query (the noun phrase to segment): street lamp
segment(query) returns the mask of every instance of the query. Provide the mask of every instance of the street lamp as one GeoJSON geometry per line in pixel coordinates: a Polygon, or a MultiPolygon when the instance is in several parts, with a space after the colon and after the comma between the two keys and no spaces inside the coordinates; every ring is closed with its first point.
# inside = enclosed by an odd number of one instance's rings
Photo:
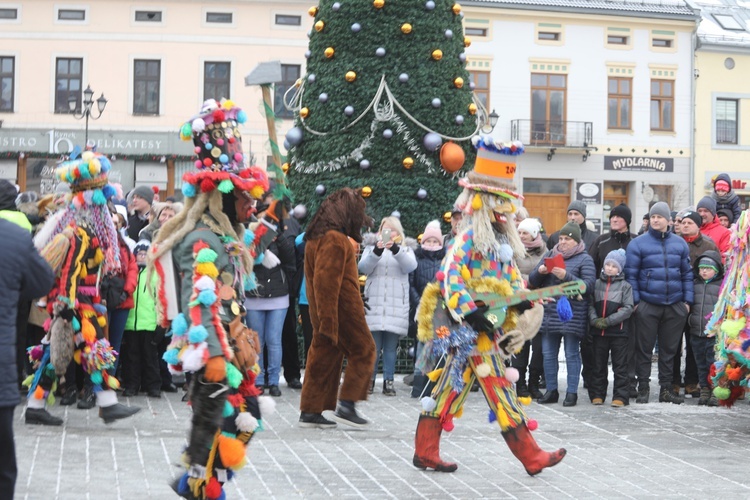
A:
{"type": "Polygon", "coordinates": [[[108,102],[102,93],[96,101],[98,111],[98,115],[94,116],[92,113],[92,109],[94,101],[93,98],[94,92],[89,85],[83,92],[83,107],[80,115],[76,114],[77,104],[77,96],[73,94],[70,95],[68,99],[69,109],[71,113],[77,119],[85,118],[85,136],[84,149],[88,148],[88,126],[89,118],[95,120],[99,119],[102,115],[108,102]]]}
{"type": "Polygon", "coordinates": [[[493,130],[494,130],[495,126],[496,126],[499,119],[499,115],[496,113],[494,107],[492,111],[489,115],[490,125],[493,130]]]}
{"type": "Polygon", "coordinates": [[[489,115],[485,115],[488,121],[485,121],[481,128],[481,131],[486,134],[490,134],[494,129],[498,122],[499,116],[494,109],[489,115]]]}

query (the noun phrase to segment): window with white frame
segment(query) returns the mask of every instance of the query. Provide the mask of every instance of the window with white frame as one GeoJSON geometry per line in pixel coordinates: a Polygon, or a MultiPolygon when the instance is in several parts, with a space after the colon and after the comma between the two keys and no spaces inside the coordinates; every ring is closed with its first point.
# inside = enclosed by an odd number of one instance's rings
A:
{"type": "Polygon", "coordinates": [[[292,64],[281,64],[282,74],[282,81],[275,85],[274,107],[274,111],[278,117],[288,119],[293,117],[293,112],[287,109],[283,100],[284,95],[288,89],[294,86],[301,75],[301,66],[292,64]]]}
{"type": "Polygon", "coordinates": [[[738,144],[738,99],[717,98],[715,105],[716,135],[716,144],[727,144],[734,145],[738,144]]]}
{"type": "Polygon", "coordinates": [[[76,100],[76,112],[80,112],[81,108],[82,75],[83,63],[83,58],[56,58],[56,64],[55,87],[55,113],[70,113],[69,97],[74,97],[76,100]]]}
{"type": "Polygon", "coordinates": [[[163,19],[163,15],[162,11],[154,10],[136,10],[134,14],[134,20],[139,23],[161,23],[163,19]]]}
{"type": "Polygon", "coordinates": [[[14,112],[15,75],[15,58],[8,56],[0,56],[0,112],[14,112]]]}
{"type": "Polygon", "coordinates": [[[66,21],[81,22],[86,20],[86,9],[59,8],[57,11],[57,21],[66,21]]]}
{"type": "Polygon", "coordinates": [[[18,20],[19,16],[18,8],[2,7],[0,10],[0,21],[13,21],[18,20]]]}
{"type": "Polygon", "coordinates": [[[133,97],[133,114],[140,115],[159,115],[160,89],[160,70],[161,60],[145,60],[135,59],[134,64],[133,97]]]}
{"type": "Polygon", "coordinates": [[[230,99],[230,89],[231,63],[227,62],[222,62],[208,61],[204,63],[204,100],[211,99],[219,100],[222,98],[230,99]]]}
{"type": "Polygon", "coordinates": [[[231,24],[233,23],[233,12],[219,12],[207,11],[205,19],[206,23],[231,24]]]}

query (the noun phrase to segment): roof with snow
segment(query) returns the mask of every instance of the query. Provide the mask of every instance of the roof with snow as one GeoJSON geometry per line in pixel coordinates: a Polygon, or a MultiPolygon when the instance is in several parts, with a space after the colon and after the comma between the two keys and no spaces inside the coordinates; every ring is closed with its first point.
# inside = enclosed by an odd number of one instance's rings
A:
{"type": "Polygon", "coordinates": [[[667,18],[689,20],[699,19],[699,12],[695,9],[685,0],[463,0],[463,4],[468,5],[516,9],[572,12],[639,17],[667,18]]]}
{"type": "Polygon", "coordinates": [[[736,0],[693,0],[695,7],[700,9],[702,19],[698,29],[698,36],[701,46],[713,45],[718,46],[750,47],[750,1],[736,0]]]}

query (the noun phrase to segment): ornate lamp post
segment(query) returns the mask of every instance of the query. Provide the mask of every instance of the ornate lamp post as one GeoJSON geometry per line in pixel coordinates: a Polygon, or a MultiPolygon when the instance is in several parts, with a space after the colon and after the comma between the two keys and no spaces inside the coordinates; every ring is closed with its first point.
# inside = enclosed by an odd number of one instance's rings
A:
{"type": "Polygon", "coordinates": [[[93,120],[99,119],[102,115],[108,102],[102,93],[96,101],[98,111],[98,115],[94,116],[92,112],[92,109],[94,102],[93,98],[94,92],[89,85],[83,92],[82,110],[80,115],[76,113],[77,103],[77,97],[74,95],[70,95],[68,99],[69,108],[72,115],[77,119],[85,118],[85,136],[84,149],[88,148],[88,139],[89,117],[93,120]]]}

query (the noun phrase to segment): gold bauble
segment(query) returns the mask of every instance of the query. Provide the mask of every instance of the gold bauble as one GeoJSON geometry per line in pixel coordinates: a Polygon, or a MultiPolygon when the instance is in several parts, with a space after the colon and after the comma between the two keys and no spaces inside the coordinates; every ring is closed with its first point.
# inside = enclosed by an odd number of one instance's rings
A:
{"type": "Polygon", "coordinates": [[[471,44],[471,38],[469,37],[465,37],[464,40],[464,45],[465,47],[469,47],[471,44]]]}
{"type": "Polygon", "coordinates": [[[413,168],[414,162],[413,158],[409,157],[405,157],[402,162],[404,168],[409,169],[413,168]]]}
{"type": "Polygon", "coordinates": [[[456,77],[453,82],[455,87],[460,89],[461,88],[463,87],[464,83],[464,82],[463,78],[459,77],[456,77]]]}
{"type": "Polygon", "coordinates": [[[357,76],[356,72],[352,71],[348,71],[345,76],[346,81],[349,82],[353,82],[356,80],[357,76]]]}
{"type": "Polygon", "coordinates": [[[364,287],[366,283],[367,279],[367,275],[366,275],[362,274],[364,275],[359,275],[358,279],[359,285],[360,287],[364,287]]]}
{"type": "Polygon", "coordinates": [[[373,6],[377,9],[381,9],[385,4],[385,0],[374,0],[373,2],[373,6]]]}
{"type": "Polygon", "coordinates": [[[402,33],[407,34],[408,34],[412,32],[412,25],[408,23],[404,23],[401,27],[401,29],[402,33]]]}
{"type": "Polygon", "coordinates": [[[449,223],[451,222],[452,218],[452,213],[451,211],[447,211],[443,214],[443,218],[444,222],[449,223]]]}
{"type": "Polygon", "coordinates": [[[471,103],[468,108],[470,114],[472,115],[476,114],[477,110],[477,106],[473,103],[471,103]]]}
{"type": "Polygon", "coordinates": [[[309,115],[309,108],[305,107],[301,108],[299,113],[300,117],[305,118],[309,115]]]}
{"type": "Polygon", "coordinates": [[[298,88],[300,87],[302,83],[302,79],[297,79],[295,82],[294,87],[298,88]]]}
{"type": "Polygon", "coordinates": [[[425,233],[420,233],[417,237],[417,242],[421,244],[424,234],[425,233]]]}
{"type": "Polygon", "coordinates": [[[333,57],[335,53],[335,49],[333,47],[329,47],[325,49],[324,53],[326,58],[331,58],[333,57]]]}
{"type": "Polygon", "coordinates": [[[290,167],[289,163],[284,163],[281,167],[281,168],[285,175],[287,173],[290,167]]]}
{"type": "Polygon", "coordinates": [[[455,15],[456,15],[460,14],[461,10],[461,8],[460,4],[456,3],[452,6],[452,10],[455,15]]]}
{"type": "Polygon", "coordinates": [[[439,49],[437,49],[432,52],[432,58],[437,61],[441,60],[443,55],[442,51],[439,49]]]}
{"type": "Polygon", "coordinates": [[[368,198],[371,196],[372,192],[372,188],[368,186],[366,186],[362,188],[361,193],[364,198],[368,198]]]}
{"type": "Polygon", "coordinates": [[[321,20],[319,21],[317,21],[314,25],[314,27],[317,32],[321,32],[325,27],[325,22],[321,20]]]}
{"type": "Polygon", "coordinates": [[[318,11],[318,7],[314,6],[308,9],[308,13],[311,17],[315,17],[317,15],[318,11]]]}

